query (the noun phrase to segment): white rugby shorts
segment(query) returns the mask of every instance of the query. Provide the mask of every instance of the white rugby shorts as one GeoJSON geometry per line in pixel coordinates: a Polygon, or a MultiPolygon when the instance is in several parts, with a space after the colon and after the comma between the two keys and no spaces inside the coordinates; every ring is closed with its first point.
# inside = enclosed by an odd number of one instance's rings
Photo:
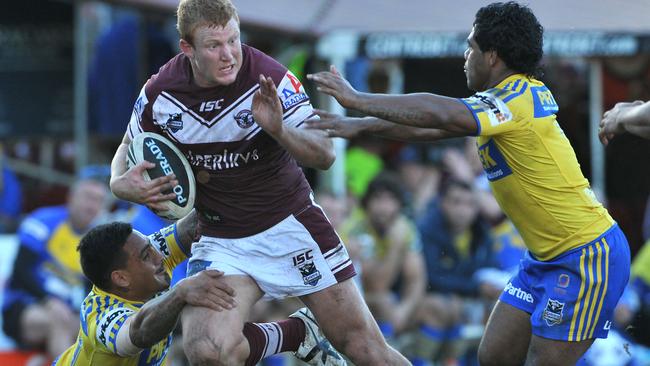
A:
{"type": "Polygon", "coordinates": [[[217,269],[228,275],[247,275],[253,278],[264,293],[267,299],[278,299],[305,295],[319,291],[354,276],[356,272],[344,245],[320,207],[316,205],[310,205],[299,213],[291,215],[271,228],[252,236],[234,239],[203,236],[192,246],[192,256],[188,265],[188,277],[204,269],[217,269]]]}

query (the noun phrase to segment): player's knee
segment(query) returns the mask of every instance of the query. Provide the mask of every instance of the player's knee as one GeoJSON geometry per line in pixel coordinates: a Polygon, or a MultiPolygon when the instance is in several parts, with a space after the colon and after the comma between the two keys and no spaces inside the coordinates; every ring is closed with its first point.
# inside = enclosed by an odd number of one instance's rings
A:
{"type": "Polygon", "coordinates": [[[189,362],[193,365],[202,366],[214,365],[223,366],[229,366],[244,365],[247,357],[248,349],[246,346],[246,339],[242,336],[228,342],[219,343],[206,338],[202,339],[195,339],[184,341],[184,349],[189,362]]]}
{"type": "Polygon", "coordinates": [[[374,331],[374,327],[360,325],[352,329],[346,329],[340,337],[335,338],[337,341],[330,340],[336,349],[344,354],[356,364],[367,365],[381,365],[390,352],[389,347],[379,332],[374,331]]]}
{"type": "Polygon", "coordinates": [[[515,360],[508,352],[497,352],[493,349],[487,347],[484,342],[481,342],[478,352],[478,359],[479,365],[484,366],[498,366],[521,365],[523,362],[515,360]]]}

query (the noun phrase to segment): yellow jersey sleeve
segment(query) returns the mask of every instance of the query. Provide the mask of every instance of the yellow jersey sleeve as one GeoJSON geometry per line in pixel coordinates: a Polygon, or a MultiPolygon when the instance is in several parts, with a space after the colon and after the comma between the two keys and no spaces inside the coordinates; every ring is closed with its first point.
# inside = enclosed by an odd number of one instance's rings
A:
{"type": "Polygon", "coordinates": [[[172,224],[150,235],[149,238],[154,248],[160,252],[164,257],[164,263],[166,271],[170,274],[176,266],[188,257],[190,253],[185,253],[178,238],[176,230],[176,224],[172,224]]]}

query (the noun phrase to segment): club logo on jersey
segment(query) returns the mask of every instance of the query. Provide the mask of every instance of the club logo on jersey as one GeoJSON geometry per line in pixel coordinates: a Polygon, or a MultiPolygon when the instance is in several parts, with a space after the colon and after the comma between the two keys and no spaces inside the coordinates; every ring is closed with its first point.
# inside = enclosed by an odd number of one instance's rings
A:
{"type": "Polygon", "coordinates": [[[563,315],[563,310],[565,303],[555,300],[549,298],[545,309],[542,314],[542,319],[544,319],[547,325],[550,326],[557,325],[561,323],[563,315]]]}
{"type": "Polygon", "coordinates": [[[249,110],[245,109],[240,111],[234,117],[237,124],[240,128],[245,129],[249,128],[250,127],[255,123],[252,112],[249,110]]]}
{"type": "Polygon", "coordinates": [[[166,129],[170,130],[175,133],[183,128],[182,113],[170,113],[168,118],[164,126],[164,129],[166,129]]]}
{"type": "Polygon", "coordinates": [[[470,105],[478,107],[477,113],[485,113],[489,120],[491,125],[495,126],[512,120],[513,116],[510,110],[502,100],[490,93],[481,92],[474,94],[472,97],[465,99],[470,105]]]}
{"type": "Polygon", "coordinates": [[[322,277],[321,273],[317,270],[315,264],[312,262],[308,262],[298,268],[303,278],[303,281],[305,285],[315,286],[322,277]]]}

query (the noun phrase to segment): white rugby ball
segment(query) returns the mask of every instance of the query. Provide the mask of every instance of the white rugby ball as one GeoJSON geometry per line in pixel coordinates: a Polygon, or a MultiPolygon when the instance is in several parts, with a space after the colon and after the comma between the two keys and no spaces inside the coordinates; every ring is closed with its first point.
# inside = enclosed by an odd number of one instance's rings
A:
{"type": "Polygon", "coordinates": [[[173,220],[179,219],[190,213],[194,205],[196,190],[195,178],[189,163],[181,152],[171,141],[160,135],[148,132],[144,132],[135,136],[130,143],[127,154],[127,164],[129,168],[136,165],[145,160],[154,163],[155,167],[144,171],[143,176],[145,180],[149,181],[162,176],[175,174],[178,184],[170,190],[164,191],[164,195],[174,192],[177,198],[161,203],[167,207],[166,211],[155,212],[159,216],[173,220]]]}

